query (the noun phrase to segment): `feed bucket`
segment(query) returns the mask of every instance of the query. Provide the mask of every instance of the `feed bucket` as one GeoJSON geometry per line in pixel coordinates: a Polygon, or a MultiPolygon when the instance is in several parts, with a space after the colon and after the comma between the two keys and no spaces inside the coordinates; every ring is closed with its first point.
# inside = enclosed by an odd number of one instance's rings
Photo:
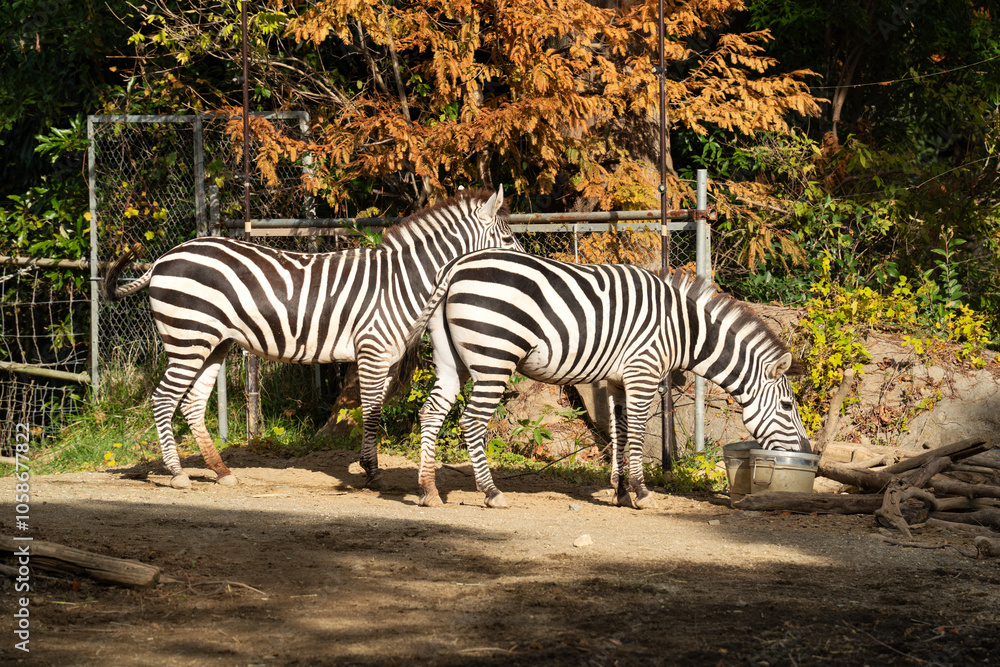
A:
{"type": "Polygon", "coordinates": [[[810,493],[813,489],[813,484],[818,467],[819,455],[809,453],[775,450],[753,449],[750,453],[750,493],[760,493],[770,491],[799,492],[810,493]]]}
{"type": "Polygon", "coordinates": [[[730,494],[730,504],[736,502],[751,493],[751,451],[757,449],[760,445],[755,441],[742,441],[723,446],[723,459],[725,464],[730,494]]]}

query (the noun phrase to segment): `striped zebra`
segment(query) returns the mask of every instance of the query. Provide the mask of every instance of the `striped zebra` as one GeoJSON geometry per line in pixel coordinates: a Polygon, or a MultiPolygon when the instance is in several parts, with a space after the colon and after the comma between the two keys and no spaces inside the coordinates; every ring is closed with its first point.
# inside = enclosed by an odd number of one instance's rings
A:
{"type": "Polygon", "coordinates": [[[438,432],[465,379],[471,376],[474,385],[461,421],[479,490],[485,493],[488,507],[507,507],[502,494],[493,482],[483,449],[487,426],[514,372],[539,381],[556,384],[592,383],[603,379],[624,396],[625,416],[614,420],[612,479],[617,504],[630,504],[623,460],[627,442],[628,485],[635,494],[635,507],[651,507],[655,501],[643,483],[642,448],[647,417],[661,381],[674,369],[690,370],[724,387],[742,407],[745,426],[763,448],[811,451],[787,376],[794,364],[788,348],[745,305],[716,290],[711,282],[680,270],[663,279],[645,269],[624,265],[578,265],[502,250],[486,250],[458,258],[444,270],[436,292],[426,311],[437,373],[436,384],[421,411],[420,503],[428,507],[442,504],[435,483],[435,447],[438,432]]]}
{"type": "Polygon", "coordinates": [[[357,360],[363,421],[362,465],[368,487],[379,487],[376,434],[382,403],[390,382],[389,369],[422,334],[424,326],[414,327],[436,287],[436,275],[447,262],[467,252],[496,246],[523,250],[509,229],[502,188],[497,192],[465,190],[417,213],[385,231],[380,246],[327,253],[295,253],[224,238],[201,238],[185,242],[161,256],[141,278],[127,285],[117,286],[118,277],[131,256],[128,252],[114,262],[104,280],[108,298],[114,301],[148,286],[151,312],[168,357],[166,372],[151,398],[164,463],[172,475],[171,486],[186,489],[191,482],[180,466],[171,421],[178,404],[196,439],[203,458],[222,484],[237,482],[215,449],[204,423],[206,404],[221,366],[233,342],[259,356],[276,361],[310,364],[357,360]]]}

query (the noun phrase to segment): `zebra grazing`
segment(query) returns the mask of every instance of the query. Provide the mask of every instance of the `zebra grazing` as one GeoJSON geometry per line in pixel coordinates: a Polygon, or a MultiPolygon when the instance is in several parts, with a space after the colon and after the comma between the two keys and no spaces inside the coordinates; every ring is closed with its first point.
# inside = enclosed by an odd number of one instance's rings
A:
{"type": "MultiPolygon", "coordinates": [[[[793,369],[792,357],[787,348],[745,305],[716,290],[711,282],[679,270],[665,279],[643,269],[625,265],[578,265],[502,250],[485,250],[456,259],[444,271],[427,313],[437,377],[435,385],[421,412],[421,505],[441,505],[435,482],[435,449],[437,434],[465,379],[471,376],[474,384],[461,423],[471,457],[478,489],[485,493],[488,507],[507,507],[502,494],[493,482],[484,453],[485,430],[514,371],[538,381],[557,384],[589,383],[605,379],[624,396],[628,457],[628,484],[636,496],[635,507],[651,507],[655,502],[643,483],[642,448],[647,417],[661,380],[674,369],[690,370],[723,386],[742,406],[745,426],[763,448],[811,451],[786,374],[793,369]]],[[[630,503],[623,464],[625,429],[620,421],[613,438],[612,479],[618,505],[630,503]]]]}
{"type": "Polygon", "coordinates": [[[309,364],[357,360],[363,421],[362,465],[368,487],[379,486],[376,433],[381,406],[389,384],[389,369],[422,334],[423,326],[414,327],[436,287],[436,274],[451,260],[463,254],[489,247],[521,248],[505,220],[502,187],[497,193],[467,190],[416,213],[385,231],[380,246],[327,253],[287,252],[224,238],[202,238],[185,242],[160,257],[142,277],[127,285],[117,286],[118,277],[131,256],[127,253],[112,264],[105,279],[107,296],[113,301],[137,292],[148,284],[151,312],[168,357],[166,372],[151,398],[164,463],[173,476],[171,486],[184,489],[191,485],[179,462],[171,421],[178,404],[196,439],[203,458],[222,484],[237,481],[214,448],[204,423],[206,404],[222,363],[233,343],[270,360],[309,364]]]}

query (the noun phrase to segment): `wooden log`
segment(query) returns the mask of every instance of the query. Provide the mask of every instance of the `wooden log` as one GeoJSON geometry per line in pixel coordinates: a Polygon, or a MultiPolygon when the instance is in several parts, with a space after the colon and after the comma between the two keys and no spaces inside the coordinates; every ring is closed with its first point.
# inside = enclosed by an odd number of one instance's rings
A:
{"type": "Polygon", "coordinates": [[[951,479],[943,475],[936,475],[930,480],[929,485],[938,495],[943,494],[957,495],[972,498],[1000,498],[1000,486],[981,484],[969,484],[951,479]]]}
{"type": "Polygon", "coordinates": [[[863,490],[877,493],[882,491],[892,481],[893,476],[882,471],[875,471],[852,469],[845,466],[821,459],[818,466],[818,474],[841,483],[857,487],[863,490]]]}
{"type": "Polygon", "coordinates": [[[29,550],[30,567],[76,575],[83,575],[102,582],[130,586],[156,586],[160,580],[160,571],[157,567],[129,559],[121,559],[41,540],[23,541],[15,541],[11,536],[0,536],[0,552],[15,554],[26,545],[29,550]]]}
{"type": "Polygon", "coordinates": [[[936,500],[933,495],[926,491],[915,486],[908,486],[903,482],[897,480],[890,484],[884,495],[882,505],[873,512],[877,521],[883,525],[895,528],[905,534],[907,538],[911,537],[909,524],[912,519],[916,524],[926,521],[928,515],[926,508],[915,515],[912,510],[908,511],[904,504],[911,499],[916,499],[924,503],[925,508],[934,507],[936,500]]]}
{"type": "Polygon", "coordinates": [[[1000,510],[992,509],[981,509],[971,512],[931,512],[930,518],[985,527],[995,530],[1000,530],[1000,510]]]}
{"type": "Polygon", "coordinates": [[[947,476],[958,481],[976,485],[987,485],[1000,481],[991,475],[986,475],[979,473],[959,470],[955,470],[954,466],[947,471],[947,476]]]}
{"type": "Polygon", "coordinates": [[[981,436],[962,440],[930,450],[885,468],[878,472],[896,474],[920,467],[932,459],[948,455],[954,462],[983,452],[993,448],[992,438],[988,435],[981,436]]]}
{"type": "Polygon", "coordinates": [[[930,516],[924,523],[924,526],[934,528],[967,533],[994,538],[1000,538],[1000,532],[996,532],[986,527],[949,521],[930,516]]]}
{"type": "Polygon", "coordinates": [[[907,479],[908,483],[913,487],[922,488],[936,475],[947,468],[952,465],[952,460],[948,455],[928,461],[911,477],[907,479]]]}
{"type": "Polygon", "coordinates": [[[971,465],[986,467],[996,470],[1000,468],[1000,450],[993,449],[989,451],[969,457],[964,461],[971,465]]]}
{"type": "Polygon", "coordinates": [[[748,495],[733,504],[734,508],[751,511],[791,511],[811,513],[854,514],[871,514],[882,505],[882,498],[881,494],[838,494],[782,492],[767,492],[748,495]]]}
{"type": "Polygon", "coordinates": [[[982,498],[969,498],[961,496],[951,496],[953,497],[937,498],[934,509],[938,511],[972,510],[996,507],[998,502],[996,499],[982,498]]]}
{"type": "Polygon", "coordinates": [[[839,427],[841,409],[853,383],[855,372],[851,367],[844,371],[844,380],[832,398],[827,416],[823,427],[813,446],[813,453],[821,455],[836,434],[839,427]]]}

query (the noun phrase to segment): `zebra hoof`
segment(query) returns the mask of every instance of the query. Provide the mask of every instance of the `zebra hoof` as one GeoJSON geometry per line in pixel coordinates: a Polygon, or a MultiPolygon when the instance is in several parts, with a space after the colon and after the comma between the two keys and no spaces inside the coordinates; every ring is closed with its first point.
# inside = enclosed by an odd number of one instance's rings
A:
{"type": "Polygon", "coordinates": [[[179,474],[171,478],[170,485],[171,487],[177,489],[190,489],[192,485],[190,478],[185,474],[179,474]]]}
{"type": "Polygon", "coordinates": [[[626,507],[630,508],[633,507],[632,499],[629,494],[627,492],[623,493],[614,494],[612,501],[614,505],[621,507],[626,507]]]}
{"type": "Polygon", "coordinates": [[[236,486],[239,482],[238,478],[234,474],[230,473],[225,475],[218,477],[216,481],[219,484],[229,486],[236,486]]]}
{"type": "Polygon", "coordinates": [[[658,505],[656,498],[651,492],[646,491],[643,495],[641,490],[637,495],[634,505],[637,509],[652,509],[657,507],[658,505]]]}
{"type": "Polygon", "coordinates": [[[367,476],[364,486],[366,488],[374,491],[378,491],[382,490],[383,486],[380,472],[379,474],[367,476]]]}
{"type": "Polygon", "coordinates": [[[498,491],[492,495],[487,494],[486,503],[487,507],[502,509],[508,509],[509,506],[501,492],[498,491]]]}
{"type": "Polygon", "coordinates": [[[425,507],[438,507],[443,506],[443,502],[438,494],[434,493],[435,494],[426,494],[421,497],[419,501],[419,505],[425,507]]]}

